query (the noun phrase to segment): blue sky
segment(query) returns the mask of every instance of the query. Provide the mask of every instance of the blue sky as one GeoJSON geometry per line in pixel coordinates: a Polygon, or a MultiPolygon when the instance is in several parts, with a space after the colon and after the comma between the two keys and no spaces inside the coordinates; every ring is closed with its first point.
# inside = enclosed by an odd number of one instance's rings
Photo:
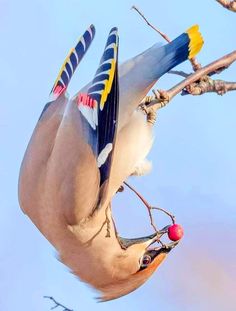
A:
{"type": "MultiPolygon", "coordinates": [[[[0,310],[8,311],[23,310],[45,311],[50,309],[51,304],[43,299],[43,295],[51,295],[74,310],[90,309],[99,310],[141,310],[151,308],[168,311],[222,310],[235,311],[236,237],[235,187],[236,183],[236,150],[235,143],[236,121],[235,93],[229,93],[222,97],[212,94],[196,97],[176,97],[168,107],[160,111],[155,129],[156,140],[149,157],[153,162],[153,171],[149,176],[130,180],[144,195],[151,204],[160,206],[173,212],[185,229],[185,236],[181,244],[173,251],[157,273],[140,289],[121,299],[98,305],[93,298],[97,293],[77,280],[57,259],[55,251],[19,208],[17,196],[17,181],[20,164],[26,147],[37,120],[48,98],[48,94],[65,56],[89,24],[93,23],[96,27],[96,38],[71,83],[69,91],[72,95],[93,77],[103,49],[107,35],[111,27],[118,26],[120,36],[120,62],[139,53],[162,39],[150,29],[130,7],[135,4],[146,14],[153,23],[173,39],[194,24],[198,22],[206,43],[198,58],[201,63],[205,64],[235,49],[235,15],[223,9],[213,0],[200,0],[196,2],[171,0],[167,1],[119,0],[113,1],[47,0],[0,0],[0,36],[1,40],[0,61],[1,70],[0,75],[1,92],[0,137],[1,144],[0,161],[0,204],[1,208],[0,229],[0,310]]],[[[120,233],[127,236],[140,235],[151,231],[145,209],[131,192],[126,191],[114,201],[114,212],[120,233]],[[127,215],[132,215],[132,223],[127,215]]],[[[158,82],[158,87],[165,89],[179,81],[179,77],[167,75],[158,82]]],[[[225,79],[234,81],[236,65],[234,65],[220,76],[225,79]]],[[[164,224],[165,218],[156,213],[156,220],[159,225],[164,224]]],[[[179,67],[189,72],[191,66],[187,63],[179,67]]]]}

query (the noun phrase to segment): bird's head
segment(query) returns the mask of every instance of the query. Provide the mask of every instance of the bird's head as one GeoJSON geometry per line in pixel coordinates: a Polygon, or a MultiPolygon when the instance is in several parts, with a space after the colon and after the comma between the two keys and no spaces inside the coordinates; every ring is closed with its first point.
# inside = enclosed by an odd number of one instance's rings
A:
{"type": "MultiPolygon", "coordinates": [[[[133,291],[145,283],[160,265],[166,257],[169,252],[177,245],[179,241],[172,242],[168,244],[160,244],[155,247],[154,243],[159,242],[161,237],[166,234],[170,237],[169,230],[172,226],[167,226],[161,230],[151,235],[139,238],[128,239],[119,237],[111,222],[110,222],[109,238],[107,235],[107,229],[105,225],[98,233],[95,229],[92,239],[85,243],[77,242],[81,240],[78,234],[81,234],[81,227],[76,232],[76,228],[72,231],[74,239],[74,246],[72,249],[72,243],[66,243],[62,249],[64,253],[60,253],[60,260],[69,267],[73,273],[83,281],[89,284],[101,293],[100,301],[107,301],[121,297],[133,291]]],[[[90,233],[93,225],[84,227],[83,236],[86,231],[90,233]]],[[[175,236],[170,238],[174,241],[175,236]]]]}
{"type": "Polygon", "coordinates": [[[125,249],[124,254],[114,259],[116,261],[115,264],[114,281],[99,288],[102,294],[100,301],[106,301],[118,298],[133,291],[145,283],[150,276],[151,276],[164,260],[169,252],[178,244],[178,242],[174,242],[158,247],[151,247],[152,244],[158,240],[156,239],[166,231],[166,227],[164,230],[152,235],[146,237],[135,239],[127,239],[119,238],[121,244],[125,249]],[[126,276],[122,276],[123,272],[126,276]]]}

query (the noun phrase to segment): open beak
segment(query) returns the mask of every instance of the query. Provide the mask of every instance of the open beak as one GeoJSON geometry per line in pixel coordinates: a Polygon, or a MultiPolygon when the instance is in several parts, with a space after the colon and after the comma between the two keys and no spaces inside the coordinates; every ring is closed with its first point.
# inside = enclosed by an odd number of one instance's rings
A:
{"type": "Polygon", "coordinates": [[[154,251],[156,254],[157,256],[160,253],[164,252],[167,253],[171,251],[174,247],[178,245],[179,241],[174,241],[176,242],[171,242],[167,244],[164,244],[159,247],[154,248],[150,249],[150,251],[154,251]]]}
{"type": "MultiPolygon", "coordinates": [[[[167,226],[158,231],[153,234],[144,237],[136,238],[130,238],[132,239],[126,238],[118,237],[118,239],[122,248],[125,249],[134,244],[146,243],[147,244],[147,248],[152,244],[156,242],[158,242],[162,235],[168,232],[168,230],[169,226],[167,226]]],[[[166,245],[166,247],[170,247],[167,245],[171,245],[174,243],[169,243],[171,244],[166,245]]],[[[172,249],[174,247],[173,245],[172,249]]]]}

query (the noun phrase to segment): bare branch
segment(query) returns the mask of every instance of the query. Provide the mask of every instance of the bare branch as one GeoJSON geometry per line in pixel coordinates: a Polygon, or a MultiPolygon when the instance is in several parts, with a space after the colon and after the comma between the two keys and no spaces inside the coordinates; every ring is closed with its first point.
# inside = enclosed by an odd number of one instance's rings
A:
{"type": "Polygon", "coordinates": [[[144,15],[137,7],[133,5],[131,9],[133,9],[144,19],[148,26],[149,26],[154,30],[160,34],[167,42],[171,42],[171,39],[165,34],[158,29],[150,23],[144,15]]]}
{"type": "Polygon", "coordinates": [[[219,68],[208,74],[208,76],[212,76],[216,74],[220,74],[221,73],[229,67],[222,67],[220,68],[219,68]]]}
{"type": "Polygon", "coordinates": [[[151,225],[157,233],[157,228],[154,223],[153,218],[151,211],[152,210],[158,210],[164,213],[171,218],[172,223],[174,224],[175,222],[175,216],[173,215],[169,212],[161,208],[157,207],[152,207],[141,194],[130,185],[126,182],[123,183],[129,188],[129,189],[135,193],[144,204],[147,207],[151,224],[151,225]]]}
{"type": "Polygon", "coordinates": [[[51,307],[51,310],[55,309],[59,307],[63,308],[63,311],[74,311],[71,309],[69,309],[55,300],[53,297],[49,296],[45,296],[43,297],[49,299],[55,303],[55,306],[51,307]]]}
{"type": "Polygon", "coordinates": [[[144,199],[142,195],[138,193],[135,189],[126,182],[124,182],[125,185],[136,194],[147,208],[150,220],[151,225],[155,231],[156,232],[158,232],[158,230],[154,223],[153,217],[152,216],[151,209],[152,209],[148,202],[144,199]]]}
{"type": "Polygon", "coordinates": [[[234,0],[235,1],[221,0],[215,0],[222,5],[224,7],[229,10],[233,12],[236,12],[236,1],[234,0]]]}
{"type": "MultiPolygon", "coordinates": [[[[150,100],[150,96],[148,96],[148,100],[144,99],[141,104],[141,105],[145,104],[147,108],[148,107],[152,107],[157,110],[163,107],[168,104],[170,100],[184,89],[188,90],[196,95],[199,95],[205,92],[201,92],[198,94],[199,92],[191,90],[191,85],[197,81],[202,81],[207,82],[201,79],[210,73],[214,72],[221,68],[229,67],[232,63],[236,61],[236,51],[231,52],[233,53],[228,54],[206,66],[202,68],[196,72],[190,75],[185,79],[167,91],[159,90],[155,94],[150,100]]],[[[209,89],[210,92],[215,92],[218,94],[223,95],[225,92],[235,90],[235,83],[227,82],[216,80],[214,80],[219,82],[214,82],[215,85],[211,85],[211,79],[207,76],[209,86],[208,88],[202,87],[202,90],[206,89],[205,93],[209,89]],[[225,82],[227,85],[223,86],[225,82]]]]}
{"type": "Polygon", "coordinates": [[[217,71],[218,68],[229,67],[236,59],[236,50],[231,53],[226,55],[221,58],[202,68],[196,72],[192,74],[184,80],[169,90],[168,93],[170,99],[172,98],[188,85],[198,80],[202,77],[212,72],[217,71]]]}

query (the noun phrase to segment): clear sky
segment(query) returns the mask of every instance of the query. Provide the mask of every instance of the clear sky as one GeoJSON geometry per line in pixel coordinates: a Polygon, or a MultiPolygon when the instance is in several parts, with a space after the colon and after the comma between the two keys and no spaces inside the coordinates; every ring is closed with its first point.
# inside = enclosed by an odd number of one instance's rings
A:
{"type": "MultiPolygon", "coordinates": [[[[17,183],[20,163],[32,132],[65,56],[89,24],[94,23],[97,31],[95,40],[70,85],[69,91],[72,95],[92,78],[103,50],[108,31],[114,26],[119,27],[120,43],[120,62],[139,53],[162,39],[150,29],[130,7],[135,4],[148,16],[153,23],[173,39],[193,24],[198,23],[205,39],[205,45],[198,58],[201,63],[205,64],[235,49],[235,14],[220,7],[214,0],[182,1],[106,0],[95,1],[73,0],[0,0],[0,36],[1,40],[0,59],[1,110],[0,119],[0,205],[1,209],[0,228],[0,310],[9,311],[21,310],[47,311],[52,305],[42,297],[49,294],[74,310],[155,310],[176,311],[235,310],[236,263],[236,149],[235,144],[236,122],[235,92],[222,97],[212,94],[199,97],[177,96],[168,107],[160,111],[155,130],[156,140],[149,159],[153,161],[153,171],[149,176],[130,180],[152,205],[157,205],[173,212],[185,229],[185,236],[181,244],[171,253],[166,261],[150,280],[138,290],[123,298],[107,303],[99,304],[92,298],[98,295],[74,277],[56,258],[55,250],[20,210],[17,197],[17,183]]],[[[130,237],[152,232],[145,209],[132,193],[127,191],[118,197],[114,203],[114,211],[120,233],[130,237]]],[[[180,79],[167,74],[157,85],[161,88],[168,88],[180,79]]],[[[236,64],[221,76],[227,80],[235,80],[236,64]]],[[[156,214],[156,220],[159,225],[164,224],[164,218],[156,214]]],[[[179,67],[189,72],[191,66],[187,63],[179,67]]]]}

